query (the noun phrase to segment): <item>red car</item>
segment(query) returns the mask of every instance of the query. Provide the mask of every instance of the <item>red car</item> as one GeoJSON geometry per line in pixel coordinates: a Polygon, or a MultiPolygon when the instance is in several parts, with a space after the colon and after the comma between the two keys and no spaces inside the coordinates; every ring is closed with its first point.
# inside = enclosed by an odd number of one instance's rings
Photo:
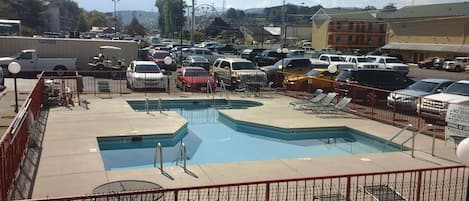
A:
{"type": "Polygon", "coordinates": [[[216,86],[216,82],[214,76],[210,75],[209,71],[208,71],[201,67],[183,67],[178,70],[177,74],[176,85],[178,87],[184,91],[194,91],[198,90],[203,91],[208,90],[207,87],[209,82],[212,89],[212,91],[215,91],[216,86]]]}
{"type": "Polygon", "coordinates": [[[177,67],[174,59],[173,59],[168,51],[160,50],[154,50],[150,52],[148,60],[150,61],[154,61],[161,69],[165,69],[167,71],[175,71],[177,67]],[[166,65],[164,61],[166,57],[170,57],[172,59],[172,63],[168,65],[167,64],[166,65]]]}

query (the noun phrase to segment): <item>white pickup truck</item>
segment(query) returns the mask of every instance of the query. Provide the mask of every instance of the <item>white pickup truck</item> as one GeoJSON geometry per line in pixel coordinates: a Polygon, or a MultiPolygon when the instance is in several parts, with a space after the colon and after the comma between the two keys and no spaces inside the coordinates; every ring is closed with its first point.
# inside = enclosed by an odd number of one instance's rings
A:
{"type": "Polygon", "coordinates": [[[21,66],[21,72],[30,72],[53,71],[72,71],[77,69],[77,58],[39,58],[36,50],[23,50],[16,55],[12,57],[4,57],[0,58],[0,67],[4,69],[2,70],[7,73],[8,65],[12,62],[18,62],[21,66]]]}
{"type": "Polygon", "coordinates": [[[443,65],[443,69],[450,71],[460,72],[465,71],[465,70],[469,64],[469,57],[457,57],[450,61],[445,61],[443,65]]]}
{"type": "Polygon", "coordinates": [[[366,56],[366,57],[370,62],[377,63],[379,67],[380,68],[393,70],[397,71],[406,75],[409,73],[409,66],[406,64],[405,64],[397,58],[396,57],[382,56],[373,56],[369,55],[371,56],[366,56]]]}
{"type": "Polygon", "coordinates": [[[469,80],[461,80],[448,86],[443,92],[422,97],[421,103],[419,103],[417,107],[417,111],[424,120],[428,123],[441,123],[445,121],[445,117],[447,110],[449,104],[458,104],[464,102],[469,101],[469,80]]]}

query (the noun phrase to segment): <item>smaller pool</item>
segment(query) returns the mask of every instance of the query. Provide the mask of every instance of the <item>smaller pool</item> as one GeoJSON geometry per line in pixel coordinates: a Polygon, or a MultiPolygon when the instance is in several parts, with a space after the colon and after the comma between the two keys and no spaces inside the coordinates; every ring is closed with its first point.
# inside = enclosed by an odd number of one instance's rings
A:
{"type": "MultiPolygon", "coordinates": [[[[216,109],[246,109],[252,107],[262,106],[264,104],[257,102],[253,101],[239,100],[233,100],[229,101],[225,99],[216,99],[212,100],[208,99],[195,99],[191,100],[161,100],[161,106],[163,110],[175,110],[184,109],[188,110],[207,109],[211,108],[216,109]]],[[[138,111],[145,111],[145,101],[127,101],[133,110],[138,111]]],[[[158,101],[152,100],[149,103],[149,110],[154,110],[152,111],[158,110],[158,101]]]]}

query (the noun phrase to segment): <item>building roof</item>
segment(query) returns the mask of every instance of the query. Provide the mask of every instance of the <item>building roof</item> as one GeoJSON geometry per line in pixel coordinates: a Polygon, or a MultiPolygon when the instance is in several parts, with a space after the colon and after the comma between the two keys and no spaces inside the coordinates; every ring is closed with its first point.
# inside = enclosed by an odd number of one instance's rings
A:
{"type": "Polygon", "coordinates": [[[380,19],[377,19],[376,16],[377,11],[375,10],[369,10],[367,11],[354,9],[336,8],[326,8],[324,9],[320,9],[318,12],[322,11],[332,19],[339,20],[363,21],[380,21],[380,19]]]}
{"type": "Polygon", "coordinates": [[[446,52],[465,53],[469,53],[469,45],[453,44],[442,44],[420,43],[402,43],[392,42],[382,47],[382,49],[404,50],[412,50],[425,51],[446,52]]]}
{"type": "Polygon", "coordinates": [[[459,2],[457,3],[436,4],[413,6],[409,6],[403,7],[397,10],[391,11],[383,11],[379,13],[380,17],[386,20],[398,19],[409,18],[418,18],[441,17],[452,17],[465,16],[469,16],[469,2],[459,2]]]}

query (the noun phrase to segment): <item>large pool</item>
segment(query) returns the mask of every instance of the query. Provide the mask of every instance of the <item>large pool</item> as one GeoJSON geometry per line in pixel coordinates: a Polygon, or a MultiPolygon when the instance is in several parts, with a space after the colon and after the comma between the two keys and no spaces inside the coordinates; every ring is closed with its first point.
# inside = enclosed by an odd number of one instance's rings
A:
{"type": "MultiPolygon", "coordinates": [[[[323,129],[314,128],[308,129],[284,129],[263,126],[245,122],[237,122],[218,112],[220,108],[227,109],[231,108],[240,109],[262,105],[256,102],[240,101],[232,101],[230,105],[224,100],[209,101],[201,100],[193,100],[189,101],[162,101],[162,109],[175,111],[188,120],[188,125],[180,130],[176,135],[170,136],[106,137],[97,139],[106,170],[145,168],[153,167],[156,143],[161,143],[163,150],[164,166],[175,166],[179,146],[182,142],[186,146],[189,165],[200,164],[279,159],[320,157],[400,151],[398,147],[390,145],[384,145],[383,140],[343,127],[323,129]]],[[[145,102],[140,101],[129,101],[130,106],[137,111],[143,111],[145,102]]],[[[150,102],[150,110],[158,109],[157,102],[150,102]]]]}

